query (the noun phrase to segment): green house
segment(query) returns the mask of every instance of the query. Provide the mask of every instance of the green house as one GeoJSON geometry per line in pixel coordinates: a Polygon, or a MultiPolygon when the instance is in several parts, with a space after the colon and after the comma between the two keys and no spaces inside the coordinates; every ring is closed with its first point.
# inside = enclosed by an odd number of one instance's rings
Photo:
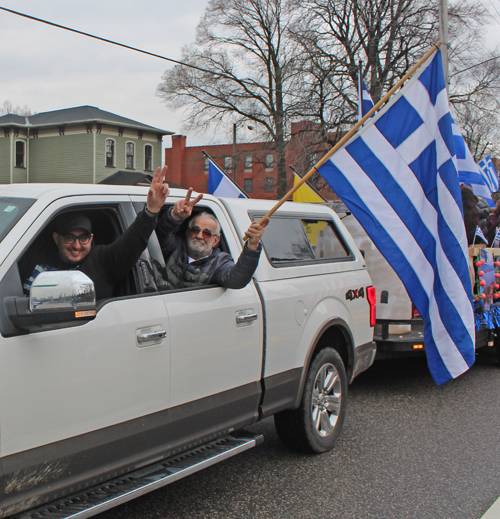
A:
{"type": "Polygon", "coordinates": [[[28,117],[9,114],[0,117],[0,184],[46,182],[81,183],[98,183],[113,174],[121,170],[148,174],[155,171],[162,163],[162,139],[164,135],[170,135],[174,133],[156,128],[89,106],[82,106],[36,114],[28,117]]]}

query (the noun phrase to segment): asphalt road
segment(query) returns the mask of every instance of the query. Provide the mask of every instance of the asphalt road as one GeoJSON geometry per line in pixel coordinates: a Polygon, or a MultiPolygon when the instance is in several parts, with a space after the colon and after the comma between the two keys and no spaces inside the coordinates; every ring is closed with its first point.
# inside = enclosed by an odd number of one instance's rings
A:
{"type": "Polygon", "coordinates": [[[291,452],[282,447],[275,433],[272,418],[248,428],[265,434],[265,444],[98,516],[97,519],[255,519],[372,519],[479,519],[500,495],[500,367],[492,350],[480,355],[469,372],[441,387],[436,387],[430,376],[424,359],[378,361],[365,373],[359,376],[349,388],[349,407],[343,431],[333,451],[322,455],[304,455],[291,452]]]}

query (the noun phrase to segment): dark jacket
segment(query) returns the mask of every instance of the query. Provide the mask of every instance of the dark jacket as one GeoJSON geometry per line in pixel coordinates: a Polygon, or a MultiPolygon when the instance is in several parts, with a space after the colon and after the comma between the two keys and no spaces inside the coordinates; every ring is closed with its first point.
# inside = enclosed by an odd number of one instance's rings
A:
{"type": "Polygon", "coordinates": [[[113,297],[113,289],[118,283],[134,266],[146,247],[150,236],[155,227],[157,218],[148,216],[145,211],[141,211],[133,223],[120,237],[110,244],[93,246],[88,254],[79,265],[64,263],[61,259],[55,245],[43,254],[35,258],[26,277],[32,273],[35,266],[44,265],[46,270],[78,270],[86,274],[94,283],[97,300],[113,297]]]}
{"type": "Polygon", "coordinates": [[[488,241],[489,246],[492,246],[497,230],[497,228],[500,223],[500,219],[499,215],[495,212],[490,214],[486,221],[486,230],[485,235],[488,241]]]}
{"type": "Polygon", "coordinates": [[[257,267],[262,248],[261,244],[256,251],[249,249],[246,243],[236,265],[229,254],[223,252],[218,248],[214,248],[208,256],[189,263],[187,249],[186,237],[175,234],[179,229],[182,222],[178,222],[170,216],[170,208],[159,221],[157,230],[166,264],[165,278],[171,288],[188,288],[202,285],[215,284],[228,288],[237,289],[245,287],[250,281],[257,267]]]}
{"type": "Polygon", "coordinates": [[[490,215],[490,208],[487,202],[481,197],[477,197],[478,199],[476,206],[478,211],[478,215],[479,219],[478,224],[481,229],[486,237],[487,229],[487,220],[490,215]]]}

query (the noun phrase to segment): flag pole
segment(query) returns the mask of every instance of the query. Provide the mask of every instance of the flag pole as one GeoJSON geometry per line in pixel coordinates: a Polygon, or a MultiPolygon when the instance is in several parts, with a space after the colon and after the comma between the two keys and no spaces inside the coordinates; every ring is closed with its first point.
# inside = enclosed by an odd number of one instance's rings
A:
{"type": "MultiPolygon", "coordinates": [[[[399,89],[414,73],[440,46],[442,42],[437,42],[405,75],[403,78],[396,83],[379,102],[374,105],[364,116],[333,148],[328,151],[316,165],[312,167],[308,173],[302,177],[300,181],[288,191],[282,199],[278,201],[274,207],[258,222],[262,224],[267,217],[269,217],[291,197],[295,191],[311,177],[318,169],[322,165],[346,142],[347,142],[354,133],[391,97],[395,91],[399,89]]],[[[248,238],[245,233],[244,240],[248,238]]]]}

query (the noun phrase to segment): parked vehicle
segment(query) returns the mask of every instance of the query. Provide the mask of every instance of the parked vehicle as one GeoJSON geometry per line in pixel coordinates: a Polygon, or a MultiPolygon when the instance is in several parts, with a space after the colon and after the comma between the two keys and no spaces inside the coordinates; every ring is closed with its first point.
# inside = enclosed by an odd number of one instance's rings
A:
{"type": "MultiPolygon", "coordinates": [[[[95,302],[95,288],[91,280],[79,271],[44,272],[34,280],[29,298],[22,294],[22,277],[27,255],[51,240],[53,219],[77,211],[90,217],[96,242],[105,244],[117,238],[145,205],[147,189],[129,186],[32,184],[3,186],[0,190],[0,288],[3,310],[0,314],[0,517],[89,517],[256,445],[263,438],[245,433],[243,428],[273,414],[281,441],[292,448],[318,453],[332,448],[342,428],[347,406],[347,384],[372,364],[376,352],[373,337],[375,295],[364,259],[340,219],[327,206],[285,203],[273,217],[263,237],[264,249],[253,281],[240,291],[213,286],[167,291],[164,276],[165,264],[155,232],[134,271],[117,287],[114,298],[95,302]]],[[[214,213],[222,226],[221,247],[236,259],[242,250],[242,238],[251,220],[261,219],[273,205],[268,201],[204,197],[195,209],[214,213]]],[[[184,190],[172,190],[166,206],[185,196],[184,190]]]]}
{"type": "MultiPolygon", "coordinates": [[[[374,332],[374,339],[377,345],[377,360],[402,357],[417,357],[425,355],[423,320],[411,300],[403,284],[390,265],[382,255],[356,219],[350,213],[343,204],[338,204],[335,208],[365,258],[372,281],[376,289],[378,298],[376,310],[376,324],[374,332]]],[[[500,327],[488,328],[484,323],[476,332],[476,350],[488,347],[496,347],[497,356],[500,363],[500,327]]],[[[473,257],[477,256],[479,247],[475,250],[468,249],[471,256],[470,267],[472,271],[471,276],[474,277],[473,257]]]]}

